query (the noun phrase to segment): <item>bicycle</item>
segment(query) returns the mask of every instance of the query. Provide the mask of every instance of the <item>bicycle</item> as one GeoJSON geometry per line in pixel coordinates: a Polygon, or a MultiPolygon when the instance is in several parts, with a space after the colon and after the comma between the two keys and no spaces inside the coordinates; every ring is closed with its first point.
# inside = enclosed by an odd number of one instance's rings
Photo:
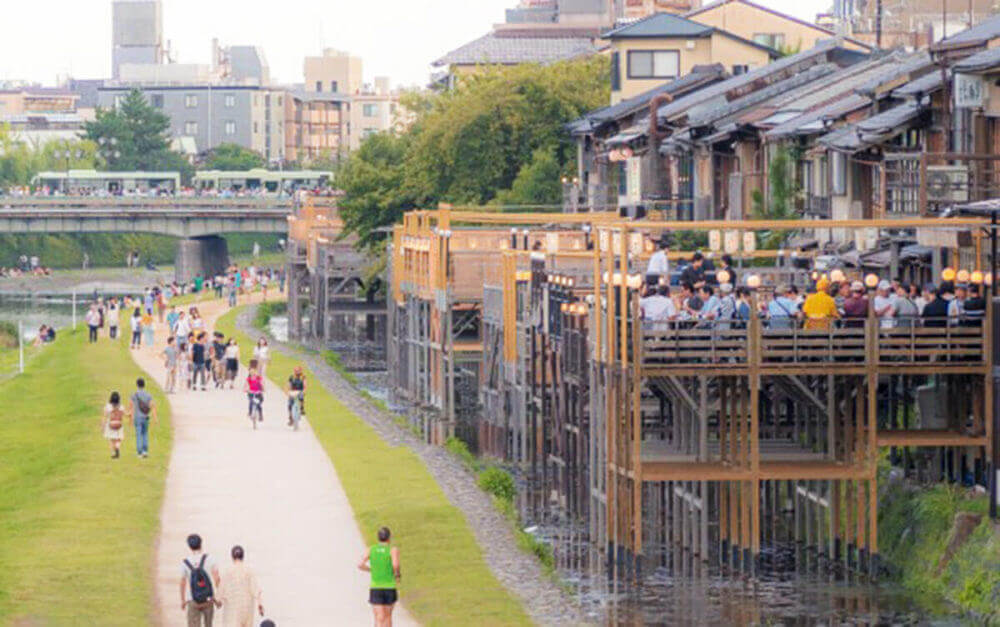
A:
{"type": "Polygon", "coordinates": [[[253,429],[256,430],[259,422],[260,424],[263,420],[262,412],[263,396],[261,393],[248,393],[250,406],[249,417],[252,423],[253,429]]]}
{"type": "Polygon", "coordinates": [[[293,430],[297,431],[299,429],[299,425],[301,418],[301,413],[302,391],[295,391],[290,393],[292,422],[293,430]]]}

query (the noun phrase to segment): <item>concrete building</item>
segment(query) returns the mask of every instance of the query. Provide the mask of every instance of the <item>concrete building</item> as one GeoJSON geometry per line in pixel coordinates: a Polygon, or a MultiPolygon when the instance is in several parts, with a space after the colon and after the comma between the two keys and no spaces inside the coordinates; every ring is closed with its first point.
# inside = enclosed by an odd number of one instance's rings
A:
{"type": "Polygon", "coordinates": [[[363,66],[362,59],[343,51],[326,48],[321,56],[314,56],[306,57],[304,61],[304,90],[308,92],[323,93],[338,93],[353,94],[359,92],[363,85],[363,66]]]}
{"type": "Polygon", "coordinates": [[[12,141],[37,149],[54,140],[72,141],[77,140],[85,119],[77,111],[78,95],[67,89],[35,86],[26,86],[12,89],[0,90],[0,124],[9,127],[12,141]]]}
{"type": "Polygon", "coordinates": [[[697,66],[719,63],[734,74],[739,74],[767,64],[779,55],[777,51],[768,46],[751,41],[725,30],[702,24],[669,13],[658,13],[636,22],[630,23],[605,33],[602,38],[611,41],[611,100],[612,104],[645,92],[665,82],[689,73],[697,66]]]}
{"type": "Polygon", "coordinates": [[[307,163],[317,159],[333,158],[338,159],[350,150],[348,130],[350,125],[351,97],[345,94],[296,90],[290,90],[286,93],[284,113],[285,124],[284,135],[286,144],[285,153],[287,159],[307,163]]]}
{"type": "Polygon", "coordinates": [[[134,87],[140,89],[152,106],[166,114],[171,120],[170,136],[192,144],[197,153],[201,153],[225,143],[234,143],[261,153],[266,159],[276,161],[284,159],[285,144],[284,133],[284,91],[261,86],[223,83],[201,83],[173,84],[169,83],[131,84],[111,82],[98,89],[98,105],[103,108],[115,108],[134,87]]]}
{"type": "Polygon", "coordinates": [[[128,64],[161,64],[165,56],[162,22],[162,6],[160,0],[114,0],[112,7],[113,16],[112,41],[112,77],[116,79],[120,77],[121,66],[128,64]]]}

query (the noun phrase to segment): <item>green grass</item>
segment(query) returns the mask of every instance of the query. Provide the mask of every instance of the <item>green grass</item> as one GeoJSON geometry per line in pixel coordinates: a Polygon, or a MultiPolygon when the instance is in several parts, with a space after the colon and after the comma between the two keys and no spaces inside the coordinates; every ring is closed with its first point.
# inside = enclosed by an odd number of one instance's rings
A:
{"type": "Polygon", "coordinates": [[[151,382],[150,389],[159,407],[159,418],[151,427],[151,458],[141,461],[135,456],[132,424],[127,424],[122,459],[110,460],[110,448],[101,433],[101,411],[112,389],[127,397],[140,373],[123,341],[87,344],[85,331],[63,330],[55,343],[40,349],[24,374],[0,384],[0,557],[0,624],[61,625],[140,625],[153,623],[153,551],[171,441],[169,409],[159,388],[151,382]]]}
{"type": "MultiPolygon", "coordinates": [[[[416,619],[425,625],[522,625],[531,623],[519,602],[496,580],[485,563],[481,550],[463,514],[449,502],[419,457],[407,447],[393,447],[384,442],[372,429],[321,386],[313,384],[308,389],[308,417],[314,432],[334,464],[366,540],[374,543],[377,527],[389,526],[401,551],[403,578],[400,597],[416,619]]],[[[275,351],[267,375],[277,382],[284,382],[297,363],[291,358],[275,351]]],[[[220,318],[216,328],[244,344],[251,340],[235,328],[236,310],[220,318]]],[[[307,376],[314,381],[316,377],[307,370],[307,376]]]]}

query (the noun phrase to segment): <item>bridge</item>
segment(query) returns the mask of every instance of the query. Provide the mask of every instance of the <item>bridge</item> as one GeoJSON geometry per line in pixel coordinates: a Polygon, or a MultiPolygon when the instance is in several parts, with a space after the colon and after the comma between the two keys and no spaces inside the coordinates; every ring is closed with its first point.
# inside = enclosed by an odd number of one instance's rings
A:
{"type": "Polygon", "coordinates": [[[175,268],[178,281],[186,281],[198,274],[212,274],[222,269],[229,262],[226,242],[220,235],[231,233],[254,233],[287,234],[289,217],[292,213],[294,204],[291,198],[265,197],[234,198],[175,197],[0,197],[0,233],[151,233],[179,237],[175,268]]]}

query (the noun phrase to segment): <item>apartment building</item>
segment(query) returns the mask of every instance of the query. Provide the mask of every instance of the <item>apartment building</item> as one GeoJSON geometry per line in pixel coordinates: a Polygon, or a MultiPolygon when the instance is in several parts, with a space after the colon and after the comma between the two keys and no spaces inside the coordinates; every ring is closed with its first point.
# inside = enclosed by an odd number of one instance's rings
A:
{"type": "Polygon", "coordinates": [[[286,93],[284,113],[285,124],[284,131],[286,145],[285,154],[287,159],[307,163],[316,159],[341,158],[350,148],[348,134],[350,123],[351,97],[341,93],[320,92],[301,90],[290,90],[286,93]]]}

